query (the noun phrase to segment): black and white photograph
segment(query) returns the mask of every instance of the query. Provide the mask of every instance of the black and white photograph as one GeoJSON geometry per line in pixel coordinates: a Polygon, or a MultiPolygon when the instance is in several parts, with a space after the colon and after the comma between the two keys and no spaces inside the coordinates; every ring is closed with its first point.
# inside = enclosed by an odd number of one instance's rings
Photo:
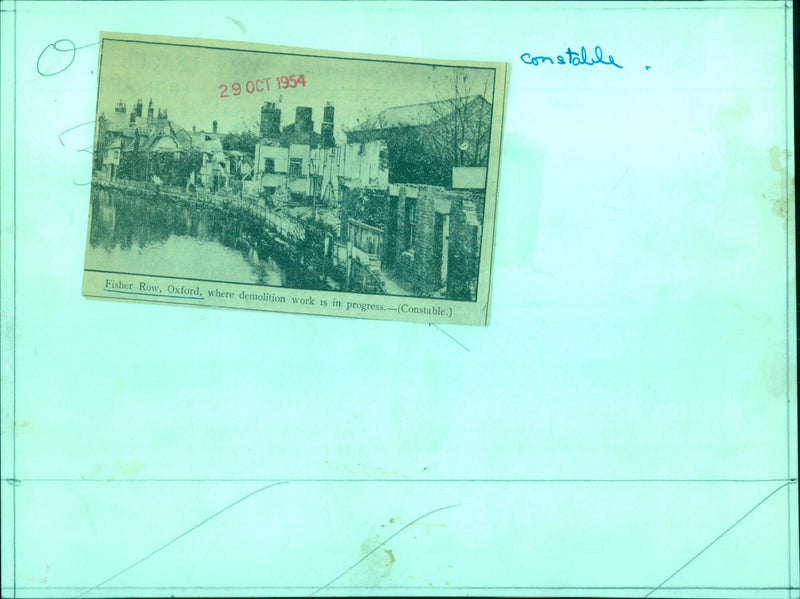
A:
{"type": "Polygon", "coordinates": [[[215,305],[397,319],[484,324],[488,321],[495,204],[507,65],[373,57],[281,48],[220,47],[218,42],[104,34],[102,42],[84,294],[116,299],[215,305]]]}

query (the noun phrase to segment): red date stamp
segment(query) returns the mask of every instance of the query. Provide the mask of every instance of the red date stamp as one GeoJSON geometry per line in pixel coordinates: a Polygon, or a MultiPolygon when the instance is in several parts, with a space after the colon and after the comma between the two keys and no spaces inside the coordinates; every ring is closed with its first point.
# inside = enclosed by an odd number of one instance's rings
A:
{"type": "Polygon", "coordinates": [[[224,83],[219,85],[220,94],[220,98],[227,98],[233,96],[239,96],[244,92],[248,94],[269,92],[271,88],[284,89],[296,88],[299,86],[305,87],[307,84],[303,73],[296,75],[294,74],[260,78],[246,81],[243,86],[240,82],[234,82],[229,86],[224,83]]]}

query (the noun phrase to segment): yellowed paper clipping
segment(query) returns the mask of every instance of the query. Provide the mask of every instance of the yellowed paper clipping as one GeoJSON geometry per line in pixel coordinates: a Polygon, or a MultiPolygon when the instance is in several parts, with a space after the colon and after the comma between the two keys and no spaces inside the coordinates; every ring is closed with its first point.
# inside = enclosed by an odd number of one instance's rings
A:
{"type": "Polygon", "coordinates": [[[410,59],[206,40],[103,33],[101,37],[96,131],[83,292],[87,297],[439,323],[488,324],[501,137],[508,75],[508,64],[410,59]]]}

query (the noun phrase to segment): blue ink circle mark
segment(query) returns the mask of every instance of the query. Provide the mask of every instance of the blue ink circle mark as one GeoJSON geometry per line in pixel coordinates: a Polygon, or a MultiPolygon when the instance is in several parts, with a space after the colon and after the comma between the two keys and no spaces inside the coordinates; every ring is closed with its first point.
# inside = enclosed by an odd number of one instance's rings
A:
{"type": "MultiPolygon", "coordinates": [[[[77,48],[72,40],[66,39],[60,39],[53,43],[47,45],[40,54],[37,60],[36,67],[39,74],[46,77],[55,75],[64,71],[70,67],[74,61],[77,48]],[[42,69],[42,60],[45,55],[51,49],[56,52],[62,54],[66,53],[69,55],[67,64],[57,70],[45,72],[42,69]],[[60,47],[62,43],[67,47],[60,47]]],[[[47,55],[53,55],[51,53],[47,55]]]]}
{"type": "Polygon", "coordinates": [[[66,39],[60,39],[55,42],[47,45],[42,51],[37,59],[36,68],[38,73],[42,76],[47,77],[56,75],[68,69],[73,63],[78,50],[99,44],[99,42],[90,43],[83,46],[76,46],[72,40],[66,39]],[[47,72],[43,71],[43,57],[45,68],[50,66],[47,72]],[[69,60],[66,64],[58,68],[59,64],[69,60]],[[48,59],[56,64],[48,65],[48,59]],[[56,56],[60,56],[60,61],[55,58],[56,56]],[[65,54],[69,56],[62,56],[65,54]]]}

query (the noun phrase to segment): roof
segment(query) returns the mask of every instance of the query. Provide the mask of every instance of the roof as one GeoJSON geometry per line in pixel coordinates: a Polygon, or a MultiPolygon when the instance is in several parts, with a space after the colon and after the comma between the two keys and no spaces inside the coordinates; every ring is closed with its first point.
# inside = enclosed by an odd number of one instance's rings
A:
{"type": "Polygon", "coordinates": [[[295,123],[290,123],[281,130],[281,146],[298,145],[306,145],[316,147],[320,145],[321,139],[321,135],[310,129],[306,130],[297,127],[295,123]]]}
{"type": "Polygon", "coordinates": [[[190,135],[183,129],[181,128],[175,132],[175,136],[178,141],[180,145],[184,146],[191,145],[191,140],[192,142],[190,135]]]}
{"type": "Polygon", "coordinates": [[[384,129],[402,127],[411,127],[430,124],[439,120],[452,113],[456,110],[456,102],[467,104],[480,98],[488,104],[486,100],[480,95],[474,95],[465,99],[453,98],[438,101],[421,103],[388,108],[355,129],[357,130],[384,129]]]}
{"type": "Polygon", "coordinates": [[[195,131],[189,135],[193,145],[198,146],[202,144],[203,142],[211,140],[215,140],[223,138],[226,135],[221,133],[216,133],[204,131],[195,131]]]}
{"type": "Polygon", "coordinates": [[[223,151],[223,147],[221,141],[218,139],[212,139],[208,140],[205,140],[197,143],[196,146],[199,150],[205,153],[212,154],[218,153],[223,151]]]}
{"type": "Polygon", "coordinates": [[[158,144],[160,140],[166,137],[173,139],[178,148],[185,149],[191,145],[191,139],[184,129],[171,120],[163,120],[157,122],[151,130],[145,143],[144,147],[149,150],[153,149],[158,144]]]}

